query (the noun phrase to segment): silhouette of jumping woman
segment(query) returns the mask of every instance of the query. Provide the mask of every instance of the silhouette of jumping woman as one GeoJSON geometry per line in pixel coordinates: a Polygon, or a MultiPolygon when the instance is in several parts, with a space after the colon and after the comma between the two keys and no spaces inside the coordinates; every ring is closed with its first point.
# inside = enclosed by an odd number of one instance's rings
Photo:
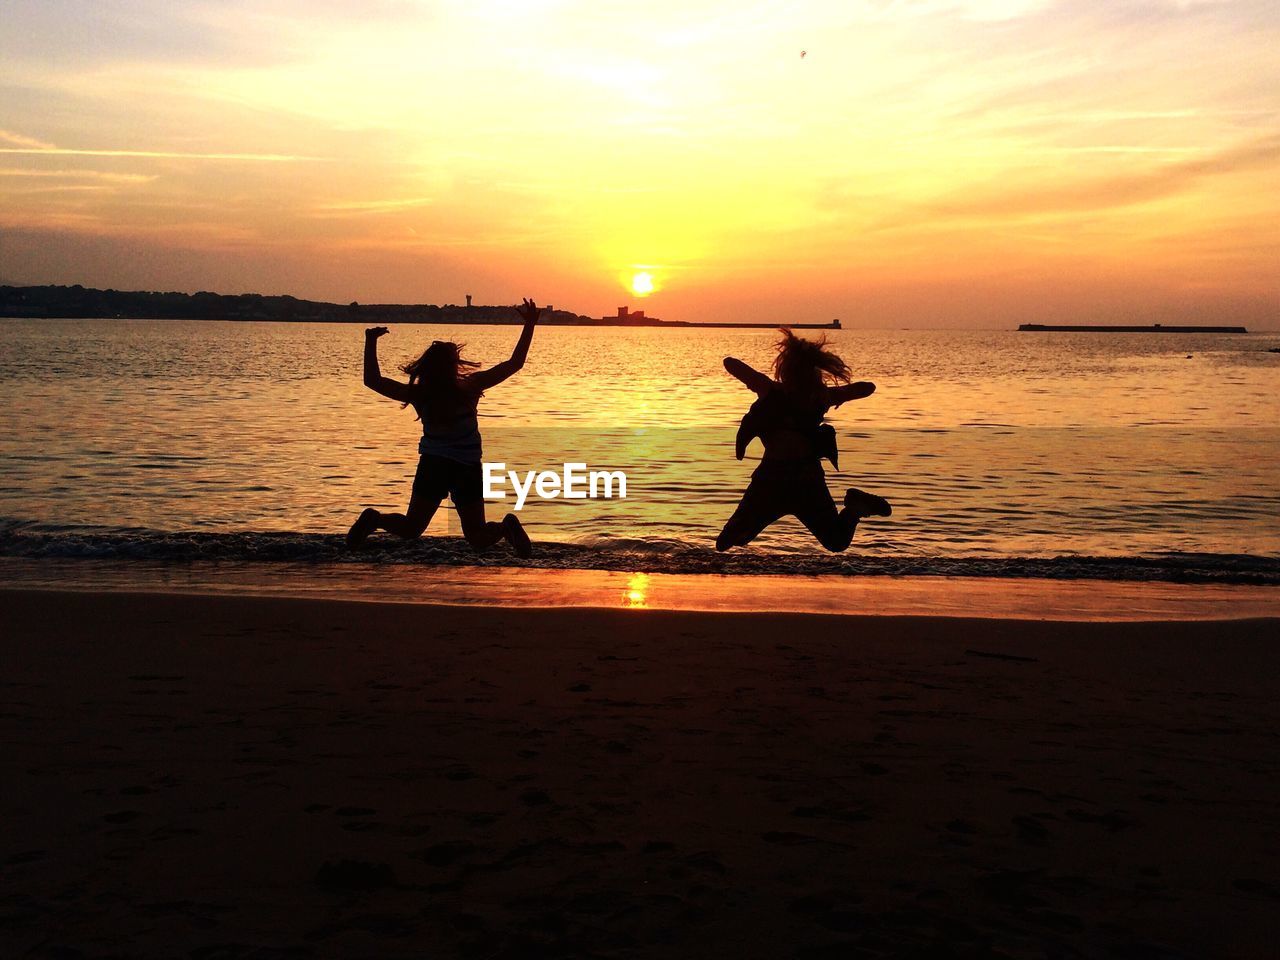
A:
{"type": "Polygon", "coordinates": [[[461,522],[464,538],[479,551],[505,538],[518,556],[528,558],[532,551],[531,543],[517,516],[508,512],[500,523],[486,521],[483,496],[482,443],[477,420],[477,404],[484,391],[510,378],[524,366],[540,311],[534,302],[526,298],[518,311],[525,322],[510,358],[488,369],[475,371],[479,364],[462,358],[459,344],[435,340],[420,357],[401,368],[410,376],[407,384],[381,375],[377,354],[377,340],[389,332],[384,326],[366,329],[363,380],[365,386],[406,406],[412,405],[422,423],[423,434],[419,444],[420,458],[413,484],[410,502],[404,514],[384,513],[368,507],[360,514],[347,535],[347,545],[355,550],[378,528],[407,539],[416,539],[426,529],[446,494],[451,498],[461,522]]]}
{"type": "Polygon", "coordinates": [[[838,552],[847,549],[862,517],[891,515],[891,506],[883,498],[852,488],[845,493],[844,508],[838,511],[826,483],[821,458],[838,463],[834,428],[822,422],[827,410],[848,401],[865,398],[876,390],[872,382],[852,382],[848,365],[826,346],[825,337],[817,341],[802,340],[783,327],[771,377],[730,356],[723,361],[727,371],[758,395],[738,430],[736,456],[741,460],[750,441],[758,435],[766,450],[738,506],[717,538],[716,550],[723,551],[750,543],[767,527],[788,513],[797,517],[827,550],[838,552]]]}

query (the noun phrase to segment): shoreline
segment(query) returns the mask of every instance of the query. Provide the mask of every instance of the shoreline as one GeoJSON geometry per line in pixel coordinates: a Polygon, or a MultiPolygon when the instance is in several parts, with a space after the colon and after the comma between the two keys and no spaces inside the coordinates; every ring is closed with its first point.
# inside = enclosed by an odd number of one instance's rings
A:
{"type": "Polygon", "coordinates": [[[300,568],[381,566],[394,569],[447,568],[610,572],[661,575],[709,575],[727,577],[830,577],[833,581],[872,578],[1003,579],[1280,587],[1280,554],[1182,552],[1124,555],[1057,554],[928,556],[915,553],[888,554],[872,549],[833,554],[815,550],[776,551],[738,550],[721,553],[698,541],[628,541],[600,537],[588,542],[539,540],[533,558],[524,561],[501,549],[479,553],[457,536],[425,536],[411,542],[378,537],[357,551],[349,551],[341,534],[285,531],[167,531],[136,528],[95,528],[46,531],[17,521],[0,529],[0,563],[85,560],[185,564],[196,562],[293,564],[300,568]]]}
{"type": "Polygon", "coordinates": [[[513,609],[574,609],[856,616],[982,617],[993,620],[1049,620],[1085,622],[1172,622],[1280,619],[1280,586],[980,577],[671,574],[602,570],[537,568],[212,561],[48,560],[0,558],[0,589],[204,596],[301,598],[320,601],[343,600],[450,607],[497,606],[513,609]]]}
{"type": "Polygon", "coordinates": [[[1280,659],[1273,623],[1079,624],[942,618],[488,608],[267,598],[28,592],[0,591],[5,671],[0,729],[11,768],[1,795],[0,952],[8,956],[377,956],[381,958],[570,956],[798,958],[921,955],[1027,958],[1055,955],[1269,957],[1280,886],[1280,812],[1273,798],[1280,659]]]}

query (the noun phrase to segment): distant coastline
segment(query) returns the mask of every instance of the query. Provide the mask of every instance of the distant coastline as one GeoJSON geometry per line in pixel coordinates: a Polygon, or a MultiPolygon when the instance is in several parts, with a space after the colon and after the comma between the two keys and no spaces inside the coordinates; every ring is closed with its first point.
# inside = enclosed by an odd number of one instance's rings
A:
{"type": "MultiPolygon", "coordinates": [[[[156,292],[104,290],[74,286],[5,286],[0,286],[0,319],[135,319],[350,323],[354,324],[393,323],[481,325],[513,325],[522,323],[512,305],[362,304],[354,301],[348,304],[305,300],[283,295],[156,292]]],[[[547,306],[540,322],[546,325],[608,327],[711,328],[767,328],[774,325],[739,322],[670,321],[622,312],[616,317],[592,317],[547,306]]],[[[838,319],[827,323],[796,323],[787,325],[797,329],[841,329],[838,319]]]]}
{"type": "Polygon", "coordinates": [[[1115,333],[1247,333],[1247,328],[1243,326],[1168,325],[1157,324],[1147,325],[1053,325],[1029,323],[1018,326],[1019,332],[1092,332],[1115,333]]]}

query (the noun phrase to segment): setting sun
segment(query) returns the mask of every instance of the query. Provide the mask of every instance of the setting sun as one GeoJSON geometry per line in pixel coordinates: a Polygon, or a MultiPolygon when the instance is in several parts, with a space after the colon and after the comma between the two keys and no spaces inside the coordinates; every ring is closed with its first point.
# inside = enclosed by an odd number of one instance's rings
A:
{"type": "Polygon", "coordinates": [[[651,274],[647,272],[638,272],[631,278],[631,288],[634,294],[641,297],[646,296],[654,291],[655,287],[651,274]]]}

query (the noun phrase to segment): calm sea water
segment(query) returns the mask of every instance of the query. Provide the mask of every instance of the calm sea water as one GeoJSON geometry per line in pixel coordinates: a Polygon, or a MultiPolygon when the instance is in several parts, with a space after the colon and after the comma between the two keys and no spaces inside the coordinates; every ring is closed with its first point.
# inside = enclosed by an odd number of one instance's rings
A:
{"type": "MultiPolygon", "coordinates": [[[[1191,557],[1206,565],[1280,559],[1280,371],[1279,336],[1032,334],[981,332],[850,330],[833,333],[832,344],[878,392],[829,414],[840,436],[841,470],[827,472],[836,496],[852,485],[884,495],[895,505],[893,518],[865,521],[847,558],[821,562],[909,564],[914,573],[980,559],[1191,557]]],[[[407,501],[420,429],[411,412],[361,386],[362,329],[348,325],[138,321],[10,321],[0,321],[0,554],[161,554],[181,543],[194,550],[337,555],[337,538],[363,506],[401,510],[407,501]]],[[[564,562],[594,563],[593,557],[644,554],[656,566],[708,555],[715,535],[736,504],[761,450],[756,443],[743,463],[733,457],[735,426],[752,397],[720,367],[729,353],[764,369],[772,353],[774,331],[540,328],[525,370],[484,397],[480,408],[486,458],[525,471],[575,461],[628,473],[627,500],[530,501],[521,515],[533,537],[564,562]]],[[[519,328],[404,326],[382,341],[383,370],[388,374],[434,339],[458,339],[485,365],[508,356],[519,328]]],[[[739,562],[797,571],[823,552],[798,523],[788,518],[766,532],[739,562]]],[[[388,556],[430,559],[450,545],[436,541],[388,556]]],[[[442,509],[428,534],[456,534],[456,517],[442,509]]]]}

